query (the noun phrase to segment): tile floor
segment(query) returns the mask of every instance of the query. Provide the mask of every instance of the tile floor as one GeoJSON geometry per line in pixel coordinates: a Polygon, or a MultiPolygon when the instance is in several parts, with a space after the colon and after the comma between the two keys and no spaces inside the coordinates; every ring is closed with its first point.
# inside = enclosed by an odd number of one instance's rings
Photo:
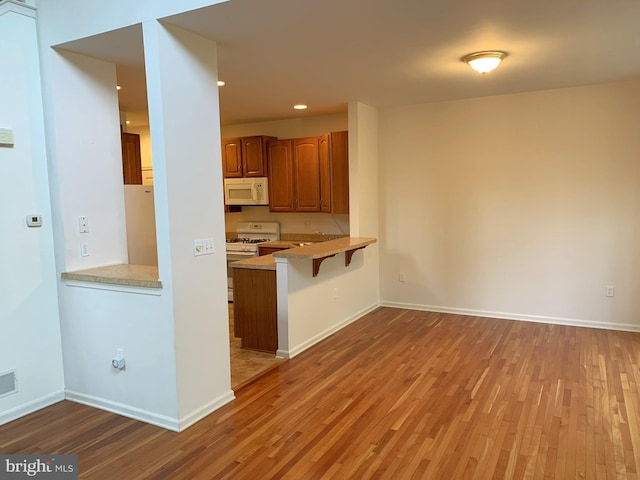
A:
{"type": "Polygon", "coordinates": [[[253,351],[240,348],[241,339],[234,336],[233,331],[233,303],[229,303],[229,321],[230,341],[231,363],[231,385],[232,389],[236,389],[256,378],[265,372],[277,366],[284,359],[277,359],[274,354],[253,351]]]}

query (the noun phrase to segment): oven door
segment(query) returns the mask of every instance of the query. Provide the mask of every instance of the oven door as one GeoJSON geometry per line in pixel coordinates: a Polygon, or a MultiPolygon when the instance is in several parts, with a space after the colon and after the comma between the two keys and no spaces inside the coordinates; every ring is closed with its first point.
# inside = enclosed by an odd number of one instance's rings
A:
{"type": "Polygon", "coordinates": [[[248,252],[242,252],[236,251],[230,252],[226,252],[227,270],[228,292],[228,301],[231,302],[233,301],[233,279],[231,263],[236,261],[243,260],[258,256],[258,251],[248,252]]]}

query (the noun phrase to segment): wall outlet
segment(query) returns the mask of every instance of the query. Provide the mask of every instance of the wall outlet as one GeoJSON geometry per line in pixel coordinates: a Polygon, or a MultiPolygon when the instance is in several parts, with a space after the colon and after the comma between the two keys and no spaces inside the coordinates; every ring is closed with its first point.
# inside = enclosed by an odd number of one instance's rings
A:
{"type": "Polygon", "coordinates": [[[198,239],[194,240],[194,247],[193,252],[194,256],[208,255],[213,254],[215,250],[214,247],[214,243],[213,238],[209,238],[205,239],[198,239]]]}
{"type": "Polygon", "coordinates": [[[399,273],[398,277],[398,281],[401,282],[405,282],[405,274],[403,273],[399,273]]]}
{"type": "Polygon", "coordinates": [[[124,353],[124,349],[119,348],[117,349],[116,350],[116,354],[112,360],[112,366],[117,369],[122,370],[125,368],[126,364],[124,353]]]}
{"type": "Polygon", "coordinates": [[[82,216],[78,218],[79,228],[79,233],[89,233],[89,230],[88,217],[84,216],[82,216]]]}
{"type": "Polygon", "coordinates": [[[605,293],[606,297],[614,297],[615,291],[615,290],[614,286],[608,285],[605,288],[605,293]]]}
{"type": "Polygon", "coordinates": [[[86,243],[81,243],[80,247],[80,251],[81,257],[86,257],[90,255],[89,250],[88,244],[86,243]]]}

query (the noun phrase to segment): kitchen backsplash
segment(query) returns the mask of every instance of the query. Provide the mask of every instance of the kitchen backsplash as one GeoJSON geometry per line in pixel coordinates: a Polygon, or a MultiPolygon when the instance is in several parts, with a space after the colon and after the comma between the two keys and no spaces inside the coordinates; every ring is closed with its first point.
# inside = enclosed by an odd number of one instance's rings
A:
{"type": "Polygon", "coordinates": [[[315,234],[319,232],[328,235],[349,235],[349,215],[314,213],[307,214],[299,213],[270,213],[268,207],[254,206],[245,206],[240,213],[225,213],[225,226],[226,232],[235,232],[239,221],[275,221],[280,223],[280,228],[281,234],[315,234]]]}

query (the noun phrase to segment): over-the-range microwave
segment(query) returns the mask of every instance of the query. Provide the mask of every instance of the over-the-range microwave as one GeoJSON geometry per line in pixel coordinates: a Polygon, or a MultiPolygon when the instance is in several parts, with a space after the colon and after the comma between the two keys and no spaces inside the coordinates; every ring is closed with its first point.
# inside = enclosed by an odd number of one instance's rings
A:
{"type": "Polygon", "coordinates": [[[268,177],[255,177],[253,178],[224,178],[224,193],[226,205],[269,205],[268,182],[268,177]]]}

